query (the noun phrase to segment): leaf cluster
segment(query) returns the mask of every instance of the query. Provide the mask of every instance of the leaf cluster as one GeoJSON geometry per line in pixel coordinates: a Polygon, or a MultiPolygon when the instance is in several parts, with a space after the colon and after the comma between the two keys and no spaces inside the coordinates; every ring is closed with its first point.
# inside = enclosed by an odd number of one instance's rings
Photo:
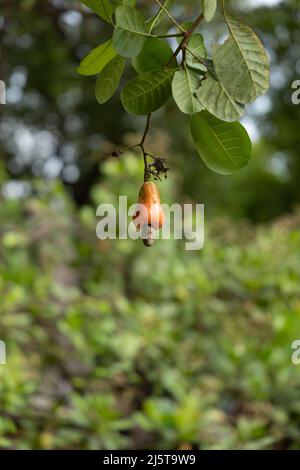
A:
{"type": "Polygon", "coordinates": [[[212,57],[208,57],[204,36],[198,32],[198,28],[203,21],[210,22],[214,17],[218,6],[216,0],[202,0],[202,13],[193,21],[180,25],[170,11],[175,1],[167,0],[163,3],[155,0],[159,7],[158,11],[153,17],[146,19],[137,7],[135,0],[112,1],[108,0],[86,0],[82,2],[113,27],[112,38],[93,49],[82,61],[77,71],[84,75],[98,74],[96,86],[96,100],[101,104],[109,100],[119,87],[127,60],[129,60],[137,75],[126,83],[121,92],[121,102],[128,112],[135,115],[148,115],[165,105],[171,96],[181,112],[191,116],[191,134],[198,152],[208,167],[221,174],[229,174],[244,167],[251,157],[251,142],[247,133],[241,124],[237,122],[245,113],[245,106],[267,91],[269,86],[269,59],[260,40],[250,27],[236,16],[228,11],[222,2],[223,16],[228,28],[228,37],[223,44],[214,44],[212,48],[212,57]],[[164,20],[169,20],[176,28],[176,32],[167,24],[165,34],[155,34],[157,26],[164,20]],[[168,41],[171,36],[177,39],[178,47],[173,51],[168,41]]]}

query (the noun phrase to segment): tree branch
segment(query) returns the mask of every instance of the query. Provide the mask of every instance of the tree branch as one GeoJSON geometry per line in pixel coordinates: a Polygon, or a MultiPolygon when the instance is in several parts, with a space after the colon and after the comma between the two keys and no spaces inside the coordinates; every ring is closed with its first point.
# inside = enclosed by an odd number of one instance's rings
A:
{"type": "MultiPolygon", "coordinates": [[[[186,48],[191,36],[197,28],[202,22],[204,18],[203,14],[200,14],[193,23],[189,30],[185,31],[179,26],[174,18],[169,13],[160,2],[159,0],[155,0],[160,6],[171,18],[173,22],[175,22],[176,26],[181,29],[182,33],[176,34],[171,37],[183,36],[183,38],[169,61],[166,65],[166,67],[170,66],[173,60],[179,53],[181,51],[185,52],[186,48]]],[[[123,150],[127,150],[139,147],[141,148],[143,154],[144,164],[144,182],[147,182],[149,179],[149,171],[147,159],[148,154],[145,149],[144,145],[150,128],[152,114],[151,113],[147,115],[147,119],[145,129],[140,143],[134,145],[113,153],[114,156],[118,156],[123,150]]],[[[170,37],[166,35],[160,37],[170,37]]]]}
{"type": "MultiPolygon", "coordinates": [[[[185,49],[189,41],[191,36],[197,28],[202,22],[204,18],[204,14],[200,14],[196,20],[194,22],[189,30],[185,32],[184,37],[180,44],[178,46],[174,53],[175,58],[179,53],[181,50],[185,49]]],[[[171,61],[167,64],[170,65],[171,61]]]]}

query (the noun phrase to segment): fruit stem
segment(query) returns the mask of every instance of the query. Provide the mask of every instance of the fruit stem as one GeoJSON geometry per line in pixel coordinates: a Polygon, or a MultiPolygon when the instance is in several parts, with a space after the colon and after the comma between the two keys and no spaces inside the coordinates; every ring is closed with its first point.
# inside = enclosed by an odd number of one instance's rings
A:
{"type": "Polygon", "coordinates": [[[147,136],[148,133],[150,129],[151,118],[152,114],[151,113],[147,115],[147,119],[145,128],[141,141],[138,145],[141,149],[143,154],[144,164],[144,182],[145,182],[149,181],[150,177],[149,170],[148,172],[148,167],[147,154],[144,146],[147,136]]]}

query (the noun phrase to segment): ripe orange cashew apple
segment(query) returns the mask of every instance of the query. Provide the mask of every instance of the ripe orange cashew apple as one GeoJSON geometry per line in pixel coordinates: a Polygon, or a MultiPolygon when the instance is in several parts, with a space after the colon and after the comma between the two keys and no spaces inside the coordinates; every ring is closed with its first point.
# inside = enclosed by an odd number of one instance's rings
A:
{"type": "Polygon", "coordinates": [[[140,190],[138,204],[136,211],[133,217],[134,222],[138,230],[142,230],[142,238],[145,245],[149,247],[155,243],[154,232],[162,227],[165,221],[164,213],[161,204],[159,192],[154,182],[145,182],[140,190]]]}

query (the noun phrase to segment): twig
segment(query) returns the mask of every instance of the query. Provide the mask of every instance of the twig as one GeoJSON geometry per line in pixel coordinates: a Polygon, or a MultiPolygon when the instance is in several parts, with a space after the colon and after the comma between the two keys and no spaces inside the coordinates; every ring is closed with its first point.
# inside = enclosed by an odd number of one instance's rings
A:
{"type": "Polygon", "coordinates": [[[148,132],[150,128],[150,122],[152,113],[151,115],[151,113],[147,115],[147,120],[145,129],[144,134],[143,133],[142,139],[139,145],[142,146],[143,146],[148,132]]]}
{"type": "Polygon", "coordinates": [[[150,129],[150,125],[151,119],[152,114],[151,113],[147,115],[147,119],[145,128],[141,141],[138,145],[141,149],[143,154],[144,164],[144,182],[147,182],[149,178],[148,168],[147,155],[147,154],[145,150],[144,145],[147,135],[150,129]]]}
{"type": "MultiPolygon", "coordinates": [[[[187,49],[187,45],[189,41],[191,36],[197,28],[202,22],[204,18],[203,14],[199,15],[193,23],[189,30],[185,31],[179,26],[174,18],[169,13],[160,2],[159,0],[155,0],[166,13],[171,17],[172,21],[175,21],[176,26],[183,32],[171,37],[179,36],[183,36],[182,40],[166,65],[166,67],[169,67],[174,59],[178,55],[180,51],[183,51],[183,57],[187,49]]],[[[143,154],[144,166],[144,182],[148,182],[150,175],[148,165],[147,157],[148,155],[153,158],[155,158],[147,153],[144,146],[150,127],[151,119],[152,115],[151,113],[147,115],[147,119],[145,129],[140,143],[125,148],[112,154],[117,157],[123,150],[127,150],[139,147],[141,148],[143,154]]]]}
{"type": "Polygon", "coordinates": [[[184,33],[186,33],[185,32],[181,25],[179,25],[175,18],[173,16],[165,7],[159,0],[154,0],[167,15],[172,21],[179,29],[181,31],[184,33]]]}
{"type": "Polygon", "coordinates": [[[189,30],[185,32],[184,37],[180,44],[178,46],[174,53],[175,58],[179,53],[181,50],[185,49],[188,43],[191,36],[197,28],[202,22],[204,18],[203,14],[200,14],[199,16],[194,22],[189,30]]]}
{"type": "Polygon", "coordinates": [[[183,37],[184,35],[183,31],[182,33],[169,34],[157,35],[153,35],[150,37],[155,38],[170,38],[183,37]]]}

